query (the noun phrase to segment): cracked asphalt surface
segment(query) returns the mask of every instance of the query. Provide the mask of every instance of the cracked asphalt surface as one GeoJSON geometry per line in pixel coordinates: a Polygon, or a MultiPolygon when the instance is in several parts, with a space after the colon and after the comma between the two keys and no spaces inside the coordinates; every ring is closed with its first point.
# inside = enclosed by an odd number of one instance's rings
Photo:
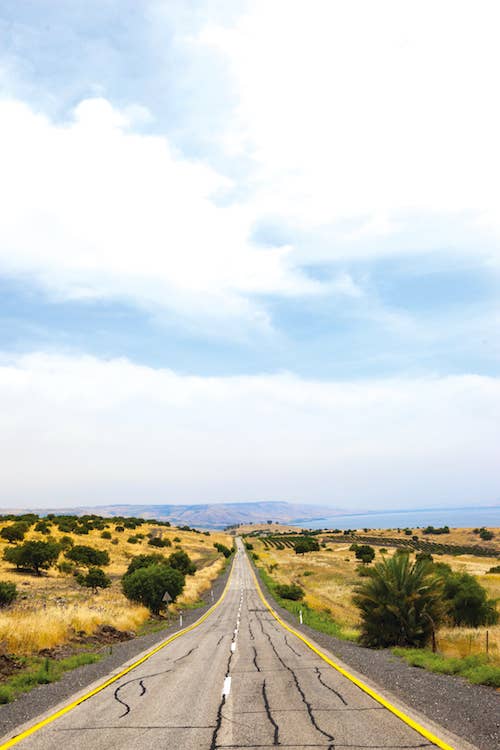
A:
{"type": "Polygon", "coordinates": [[[183,635],[119,680],[88,700],[20,742],[19,747],[28,750],[103,748],[214,750],[225,748],[250,748],[255,750],[272,747],[364,750],[430,748],[435,746],[333,669],[278,623],[264,606],[258,595],[246,556],[239,541],[233,572],[225,599],[206,620],[192,631],[183,635]]]}

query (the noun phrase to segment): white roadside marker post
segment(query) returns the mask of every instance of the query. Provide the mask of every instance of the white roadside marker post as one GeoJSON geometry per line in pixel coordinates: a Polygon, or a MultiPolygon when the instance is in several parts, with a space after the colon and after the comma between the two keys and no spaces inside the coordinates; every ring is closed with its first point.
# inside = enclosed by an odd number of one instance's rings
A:
{"type": "Polygon", "coordinates": [[[299,612],[299,620],[300,624],[303,624],[303,622],[302,609],[300,609],[299,612]]]}

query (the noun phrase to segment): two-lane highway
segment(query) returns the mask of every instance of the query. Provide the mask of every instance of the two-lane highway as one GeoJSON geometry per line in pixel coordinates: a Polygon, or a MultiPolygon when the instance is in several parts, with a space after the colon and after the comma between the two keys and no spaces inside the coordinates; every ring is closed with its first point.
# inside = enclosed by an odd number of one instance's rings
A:
{"type": "MultiPolygon", "coordinates": [[[[140,750],[215,750],[221,748],[320,748],[360,750],[366,748],[390,750],[435,747],[434,743],[399,718],[334,669],[277,621],[261,599],[246,555],[239,540],[233,570],[224,599],[200,625],[185,633],[119,679],[72,709],[27,736],[21,734],[18,746],[24,750],[65,750],[134,748],[140,750]]],[[[6,739],[0,749],[10,746],[6,739]]],[[[451,747],[443,742],[440,747],[451,747]]]]}

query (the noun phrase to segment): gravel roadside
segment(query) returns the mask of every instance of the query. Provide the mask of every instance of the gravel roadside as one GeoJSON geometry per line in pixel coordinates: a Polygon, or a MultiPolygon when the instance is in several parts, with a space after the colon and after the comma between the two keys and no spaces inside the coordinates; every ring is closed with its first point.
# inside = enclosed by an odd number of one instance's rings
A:
{"type": "MultiPolygon", "coordinates": [[[[168,626],[156,632],[113,644],[112,649],[108,646],[91,650],[105,655],[96,663],[79,667],[64,674],[60,681],[36,687],[28,693],[21,695],[11,703],[0,706],[0,736],[7,734],[22,724],[34,719],[87,686],[107,675],[142,652],[155,646],[179,629],[179,624],[177,620],[168,626]]],[[[195,609],[183,611],[183,623],[184,627],[199,619],[213,604],[208,590],[202,597],[205,605],[195,609]]],[[[230,566],[213,582],[214,602],[220,597],[229,575],[230,566]]]]}
{"type": "Polygon", "coordinates": [[[451,732],[462,737],[480,750],[493,750],[500,747],[500,692],[490,687],[471,684],[461,677],[432,673],[410,665],[387,650],[372,650],[351,642],[341,640],[299,623],[293,615],[278,604],[259,575],[260,582],[274,609],[280,617],[306,636],[310,636],[318,644],[338,656],[340,660],[384,689],[388,690],[400,700],[451,732]]]}

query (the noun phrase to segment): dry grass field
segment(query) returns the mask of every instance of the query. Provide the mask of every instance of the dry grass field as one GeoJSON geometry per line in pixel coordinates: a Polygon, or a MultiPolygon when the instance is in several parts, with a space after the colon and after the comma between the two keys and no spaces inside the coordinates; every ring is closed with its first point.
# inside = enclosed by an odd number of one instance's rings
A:
{"type": "MultiPolygon", "coordinates": [[[[75,545],[86,545],[108,552],[111,560],[105,571],[112,581],[111,586],[94,595],[90,589],[79,586],[72,574],[64,573],[53,567],[37,576],[24,571],[18,571],[3,559],[3,551],[10,544],[0,538],[0,581],[15,582],[19,594],[17,600],[9,607],[0,610],[0,647],[4,653],[23,655],[35,654],[42,649],[58,647],[79,637],[91,635],[101,626],[110,625],[119,630],[136,632],[139,627],[147,621],[150,615],[145,607],[131,603],[122,594],[120,580],[133,556],[158,552],[168,555],[179,546],[188,553],[198,568],[195,576],[186,576],[186,586],[182,596],[173,609],[192,606],[209,587],[224,566],[225,560],[213,547],[214,541],[231,546],[233,540],[225,533],[211,532],[210,536],[161,526],[162,537],[173,542],[171,547],[159,549],[148,545],[147,534],[156,527],[154,523],[146,523],[135,531],[127,530],[116,532],[116,523],[111,519],[106,519],[112,536],[112,540],[102,539],[100,530],[91,530],[87,536],[61,532],[55,527],[51,527],[51,536],[57,541],[64,535],[71,537],[75,545]],[[145,535],[143,539],[133,545],[126,540],[138,532],[145,535]]],[[[24,540],[47,541],[47,536],[30,529],[24,540]]],[[[0,528],[10,524],[2,521],[0,528]]],[[[65,559],[61,552],[59,560],[65,559]]]]}
{"type": "MultiPolygon", "coordinates": [[[[258,538],[248,539],[254,546],[254,552],[259,555],[258,565],[262,564],[275,580],[281,583],[296,583],[301,585],[306,592],[305,601],[313,610],[330,612],[332,619],[339,624],[346,635],[356,634],[359,624],[358,611],[352,601],[353,588],[361,581],[357,571],[358,565],[354,552],[349,551],[350,543],[329,543],[318,552],[296,555],[293,549],[267,549],[258,538]]],[[[484,653],[486,648],[486,630],[488,634],[490,656],[500,664],[500,625],[483,628],[441,628],[437,634],[438,649],[444,656],[466,656],[470,654],[484,653]]],[[[470,555],[445,555],[434,558],[450,565],[453,570],[467,572],[476,576],[481,584],[486,588],[490,597],[500,600],[500,574],[487,574],[488,569],[500,563],[497,557],[477,557],[470,555]]],[[[467,529],[456,529],[448,535],[436,536],[428,535],[431,541],[453,544],[471,544],[477,541],[477,536],[467,529]]],[[[378,531],[368,532],[372,536],[396,536],[394,532],[378,531]]],[[[375,563],[381,556],[380,547],[376,547],[375,563]]],[[[396,549],[386,546],[388,556],[393,555],[396,549]]],[[[500,540],[500,529],[495,529],[495,540],[500,540]]],[[[488,542],[479,542],[486,546],[488,542]]]]}

